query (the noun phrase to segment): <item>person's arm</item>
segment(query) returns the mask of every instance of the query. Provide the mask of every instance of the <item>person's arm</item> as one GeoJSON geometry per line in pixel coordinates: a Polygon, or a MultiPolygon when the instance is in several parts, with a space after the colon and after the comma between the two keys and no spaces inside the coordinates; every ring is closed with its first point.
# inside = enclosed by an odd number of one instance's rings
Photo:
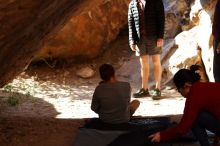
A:
{"type": "Polygon", "coordinates": [[[188,132],[191,128],[193,124],[193,123],[196,119],[201,107],[203,102],[197,98],[199,96],[197,90],[194,90],[194,92],[190,93],[190,95],[186,101],[184,111],[183,116],[180,123],[175,127],[171,128],[168,129],[154,134],[149,137],[152,138],[152,141],[156,142],[168,140],[173,138],[178,137],[188,132]]]}
{"type": "Polygon", "coordinates": [[[156,5],[157,17],[157,31],[158,29],[157,34],[157,38],[159,39],[163,39],[164,37],[165,20],[165,16],[164,7],[162,0],[155,0],[157,1],[156,5]]]}
{"type": "Polygon", "coordinates": [[[133,28],[135,24],[133,14],[131,9],[132,5],[132,3],[129,4],[128,13],[128,24],[129,38],[129,44],[132,50],[135,51],[135,47],[136,43],[134,37],[134,31],[133,33],[134,28],[133,28]]]}
{"type": "Polygon", "coordinates": [[[93,95],[91,106],[91,110],[92,110],[96,113],[97,113],[98,115],[100,106],[97,96],[97,88],[96,88],[93,95]]]}
{"type": "Polygon", "coordinates": [[[185,134],[190,130],[193,123],[195,121],[198,114],[198,107],[194,108],[195,106],[195,102],[194,104],[190,103],[190,100],[186,105],[183,116],[180,123],[175,127],[173,128],[171,128],[161,132],[160,133],[161,140],[167,140],[184,135],[185,134]]]}

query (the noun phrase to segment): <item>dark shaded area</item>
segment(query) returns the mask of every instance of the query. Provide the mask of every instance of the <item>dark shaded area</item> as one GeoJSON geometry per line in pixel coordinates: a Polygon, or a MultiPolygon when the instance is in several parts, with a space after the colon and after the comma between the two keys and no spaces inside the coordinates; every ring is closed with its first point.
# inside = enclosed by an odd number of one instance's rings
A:
{"type": "Polygon", "coordinates": [[[0,116],[3,117],[11,117],[15,116],[22,117],[42,117],[40,118],[47,117],[54,118],[59,114],[51,103],[49,103],[46,101],[40,98],[34,97],[28,94],[24,94],[12,92],[8,92],[4,91],[0,93],[1,94],[0,97],[1,98],[0,103],[0,116]]]}
{"type": "Polygon", "coordinates": [[[87,123],[82,129],[79,135],[76,140],[76,144],[79,145],[86,145],[90,143],[94,145],[98,144],[100,138],[107,140],[105,141],[112,141],[108,146],[120,146],[124,145],[129,146],[135,146],[156,145],[160,145],[162,146],[175,144],[179,143],[180,144],[184,143],[184,144],[197,142],[196,141],[196,140],[192,133],[190,132],[183,136],[169,141],[157,143],[152,143],[150,139],[147,137],[154,133],[176,125],[176,123],[172,122],[169,117],[144,117],[140,118],[134,117],[129,123],[113,124],[104,123],[100,120],[96,118],[92,119],[89,121],[87,123]],[[113,141],[109,139],[107,135],[108,132],[112,132],[115,131],[115,134],[116,138],[113,138],[113,141]],[[120,134],[116,133],[120,131],[124,131],[124,133],[120,134]],[[98,130],[99,131],[94,131],[94,129],[98,130]],[[89,137],[94,137],[90,139],[89,137]],[[87,140],[86,142],[84,141],[87,140]]]}
{"type": "Polygon", "coordinates": [[[27,67],[33,58],[35,52],[40,49],[46,40],[47,39],[56,32],[70,19],[74,12],[76,13],[77,9],[80,5],[84,4],[84,0],[78,1],[80,0],[46,0],[48,1],[40,0],[22,0],[8,1],[0,0],[0,22],[1,26],[0,33],[0,68],[1,66],[0,75],[0,87],[4,86],[7,83],[24,70],[25,67],[27,67]]]}
{"type": "Polygon", "coordinates": [[[53,105],[43,100],[44,99],[34,97],[27,94],[23,94],[11,92],[1,91],[0,110],[0,145],[3,146],[15,146],[13,145],[20,146],[68,146],[72,145],[78,130],[78,128],[84,124],[84,119],[56,119],[55,117],[59,114],[56,110],[53,105]]]}
{"type": "Polygon", "coordinates": [[[73,145],[74,139],[77,133],[79,127],[84,123],[84,121],[79,119],[62,119],[46,118],[48,119],[40,118],[29,118],[17,117],[13,117],[11,118],[0,118],[0,145],[3,146],[15,146],[13,145],[20,146],[69,146],[73,145]]]}

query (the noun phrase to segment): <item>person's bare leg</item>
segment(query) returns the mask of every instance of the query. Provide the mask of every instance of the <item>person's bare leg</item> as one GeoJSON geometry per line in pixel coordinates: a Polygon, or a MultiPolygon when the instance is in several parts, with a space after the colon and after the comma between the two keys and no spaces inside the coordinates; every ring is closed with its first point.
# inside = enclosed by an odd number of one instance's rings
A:
{"type": "Polygon", "coordinates": [[[160,86],[161,81],[162,69],[160,57],[160,55],[158,54],[154,55],[152,55],[152,60],[154,68],[154,74],[155,84],[155,88],[159,89],[160,91],[161,86],[160,88],[161,84],[160,86]]]}
{"type": "Polygon", "coordinates": [[[132,116],[135,112],[139,106],[140,105],[140,101],[138,100],[133,100],[130,104],[130,116],[132,116]]]}
{"type": "Polygon", "coordinates": [[[144,56],[140,56],[141,71],[142,83],[142,88],[146,90],[147,88],[148,90],[148,84],[149,70],[149,61],[148,63],[149,59],[148,60],[149,56],[147,55],[142,55],[144,56]]]}

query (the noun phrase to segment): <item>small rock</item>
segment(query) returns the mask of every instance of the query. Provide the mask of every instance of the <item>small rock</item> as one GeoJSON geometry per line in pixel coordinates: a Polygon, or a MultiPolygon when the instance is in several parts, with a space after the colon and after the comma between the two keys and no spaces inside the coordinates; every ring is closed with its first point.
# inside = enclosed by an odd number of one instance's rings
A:
{"type": "Polygon", "coordinates": [[[76,72],[76,75],[82,78],[92,78],[90,77],[94,76],[95,72],[93,69],[87,66],[88,67],[84,67],[80,69],[76,72]]]}

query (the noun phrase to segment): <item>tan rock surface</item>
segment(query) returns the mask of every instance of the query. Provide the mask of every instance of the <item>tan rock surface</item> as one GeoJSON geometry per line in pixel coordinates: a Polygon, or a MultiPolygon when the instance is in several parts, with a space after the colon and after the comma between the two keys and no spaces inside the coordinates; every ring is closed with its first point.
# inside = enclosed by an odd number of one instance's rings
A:
{"type": "Polygon", "coordinates": [[[190,24],[188,24],[194,26],[188,30],[182,32],[175,37],[175,41],[174,46],[178,46],[176,47],[172,47],[175,49],[167,52],[167,56],[171,56],[167,60],[163,62],[164,70],[165,75],[164,76],[168,80],[181,68],[187,68],[194,64],[202,65],[202,63],[204,63],[204,67],[202,75],[204,80],[214,81],[213,76],[213,50],[211,37],[212,27],[212,22],[213,12],[216,2],[216,0],[206,1],[195,0],[195,2],[191,5],[190,20],[190,24]]]}
{"type": "Polygon", "coordinates": [[[69,57],[82,56],[86,58],[92,58],[97,56],[111,41],[115,40],[117,36],[122,28],[126,27],[127,21],[128,4],[131,0],[110,0],[112,1],[106,0],[103,1],[99,0],[93,0],[91,5],[87,5],[80,8],[81,12],[76,15],[74,15],[71,19],[64,27],[55,37],[50,39],[49,41],[45,43],[44,47],[36,55],[36,59],[52,57],[68,58],[69,57]]]}

